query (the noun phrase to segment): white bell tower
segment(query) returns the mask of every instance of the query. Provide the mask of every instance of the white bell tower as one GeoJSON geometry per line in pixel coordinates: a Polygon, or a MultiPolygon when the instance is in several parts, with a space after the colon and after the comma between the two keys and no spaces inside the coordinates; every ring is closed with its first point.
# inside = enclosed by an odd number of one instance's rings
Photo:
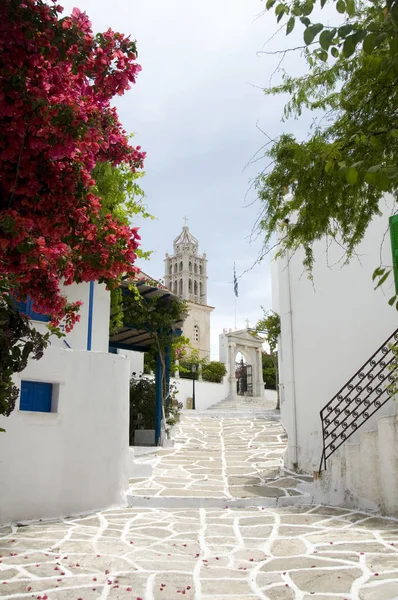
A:
{"type": "Polygon", "coordinates": [[[192,235],[186,223],[186,218],[185,223],[180,234],[175,239],[173,243],[174,253],[171,257],[166,252],[165,265],[165,286],[180,298],[188,301],[189,313],[183,328],[183,334],[190,339],[193,346],[198,349],[201,356],[210,358],[210,314],[214,308],[207,305],[207,260],[205,252],[201,257],[198,253],[199,244],[197,239],[192,235]]]}

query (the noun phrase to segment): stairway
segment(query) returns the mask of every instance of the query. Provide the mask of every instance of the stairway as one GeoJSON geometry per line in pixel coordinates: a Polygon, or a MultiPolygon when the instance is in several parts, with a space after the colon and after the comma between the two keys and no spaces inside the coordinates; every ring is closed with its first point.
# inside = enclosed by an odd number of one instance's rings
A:
{"type": "Polygon", "coordinates": [[[392,516],[398,516],[398,403],[396,403],[395,414],[387,416],[380,416],[376,421],[376,429],[359,433],[359,441],[355,443],[344,443],[328,461],[328,469],[322,472],[319,479],[314,481],[313,494],[313,502],[373,511],[392,516]]]}
{"type": "Polygon", "coordinates": [[[268,412],[275,409],[275,403],[264,398],[246,396],[248,397],[240,396],[234,397],[228,396],[228,397],[207,409],[206,412],[215,412],[219,413],[238,412],[243,414],[252,413],[261,413],[268,412]]]}

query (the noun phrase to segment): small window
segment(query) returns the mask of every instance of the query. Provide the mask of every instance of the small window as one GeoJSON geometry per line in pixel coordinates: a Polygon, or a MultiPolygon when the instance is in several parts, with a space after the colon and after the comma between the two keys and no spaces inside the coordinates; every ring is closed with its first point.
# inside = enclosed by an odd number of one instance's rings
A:
{"type": "Polygon", "coordinates": [[[199,292],[201,299],[203,295],[202,286],[202,282],[200,282],[199,285],[199,292]]]}
{"type": "Polygon", "coordinates": [[[183,269],[183,262],[181,261],[179,265],[179,271],[181,272],[183,269]]]}
{"type": "Polygon", "coordinates": [[[174,281],[174,294],[177,294],[177,285],[178,287],[177,281],[174,281]]]}
{"type": "Polygon", "coordinates": [[[16,309],[21,313],[26,315],[32,319],[37,321],[46,322],[50,322],[50,317],[47,315],[42,313],[38,313],[33,310],[33,301],[28,295],[26,301],[21,301],[13,300],[13,303],[16,309]]]}
{"type": "Polygon", "coordinates": [[[190,260],[189,265],[189,271],[192,272],[192,263],[190,260]]]}
{"type": "Polygon", "coordinates": [[[177,263],[175,263],[174,266],[174,273],[177,273],[177,263]]]}
{"type": "Polygon", "coordinates": [[[170,263],[169,270],[169,275],[172,275],[172,266],[170,263]]]}
{"type": "Polygon", "coordinates": [[[53,385],[50,383],[43,382],[21,381],[20,402],[20,411],[41,412],[52,412],[52,407],[53,385]]]}
{"type": "Polygon", "coordinates": [[[202,275],[202,265],[199,265],[199,274],[202,275]]]}
{"type": "Polygon", "coordinates": [[[199,342],[199,328],[196,324],[194,327],[194,342],[199,342]]]}
{"type": "Polygon", "coordinates": [[[194,267],[194,273],[197,274],[198,268],[197,269],[197,264],[195,264],[194,267]]]}
{"type": "Polygon", "coordinates": [[[189,279],[189,293],[192,293],[192,281],[193,280],[189,279]]]}
{"type": "Polygon", "coordinates": [[[183,292],[183,281],[184,280],[180,279],[179,286],[179,295],[182,296],[183,292]]]}
{"type": "Polygon", "coordinates": [[[196,280],[194,283],[194,295],[196,296],[198,293],[198,285],[196,280]]]}

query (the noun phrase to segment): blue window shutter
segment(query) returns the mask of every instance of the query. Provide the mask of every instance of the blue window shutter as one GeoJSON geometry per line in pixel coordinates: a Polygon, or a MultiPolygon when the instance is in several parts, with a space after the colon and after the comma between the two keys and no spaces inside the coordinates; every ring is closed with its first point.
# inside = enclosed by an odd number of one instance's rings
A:
{"type": "Polygon", "coordinates": [[[32,403],[31,398],[31,388],[28,384],[32,382],[23,381],[21,382],[20,399],[20,410],[22,410],[29,411],[32,403]]]}
{"type": "Polygon", "coordinates": [[[22,314],[28,315],[28,301],[17,301],[13,296],[12,298],[12,303],[16,310],[22,314]]]}
{"type": "Polygon", "coordinates": [[[20,405],[20,411],[43,412],[51,412],[51,406],[53,386],[51,383],[41,382],[23,381],[21,382],[20,405]]]}
{"type": "Polygon", "coordinates": [[[28,299],[28,315],[33,319],[37,321],[45,322],[49,322],[51,318],[47,315],[42,313],[38,313],[33,310],[33,302],[29,297],[28,299]]]}
{"type": "Polygon", "coordinates": [[[395,282],[395,289],[398,294],[398,215],[391,216],[389,221],[390,227],[391,244],[392,252],[392,260],[395,282]]]}

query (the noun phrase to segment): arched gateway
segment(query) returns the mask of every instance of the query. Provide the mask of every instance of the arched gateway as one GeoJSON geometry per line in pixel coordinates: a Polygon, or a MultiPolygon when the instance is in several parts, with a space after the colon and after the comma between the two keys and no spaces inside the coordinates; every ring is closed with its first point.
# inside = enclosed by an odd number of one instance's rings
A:
{"type": "Polygon", "coordinates": [[[235,399],[240,396],[263,398],[264,394],[264,388],[262,370],[262,348],[263,340],[257,336],[253,336],[247,329],[236,331],[229,331],[225,330],[220,336],[220,361],[224,362],[227,368],[228,385],[229,389],[228,394],[228,398],[235,399]]]}

